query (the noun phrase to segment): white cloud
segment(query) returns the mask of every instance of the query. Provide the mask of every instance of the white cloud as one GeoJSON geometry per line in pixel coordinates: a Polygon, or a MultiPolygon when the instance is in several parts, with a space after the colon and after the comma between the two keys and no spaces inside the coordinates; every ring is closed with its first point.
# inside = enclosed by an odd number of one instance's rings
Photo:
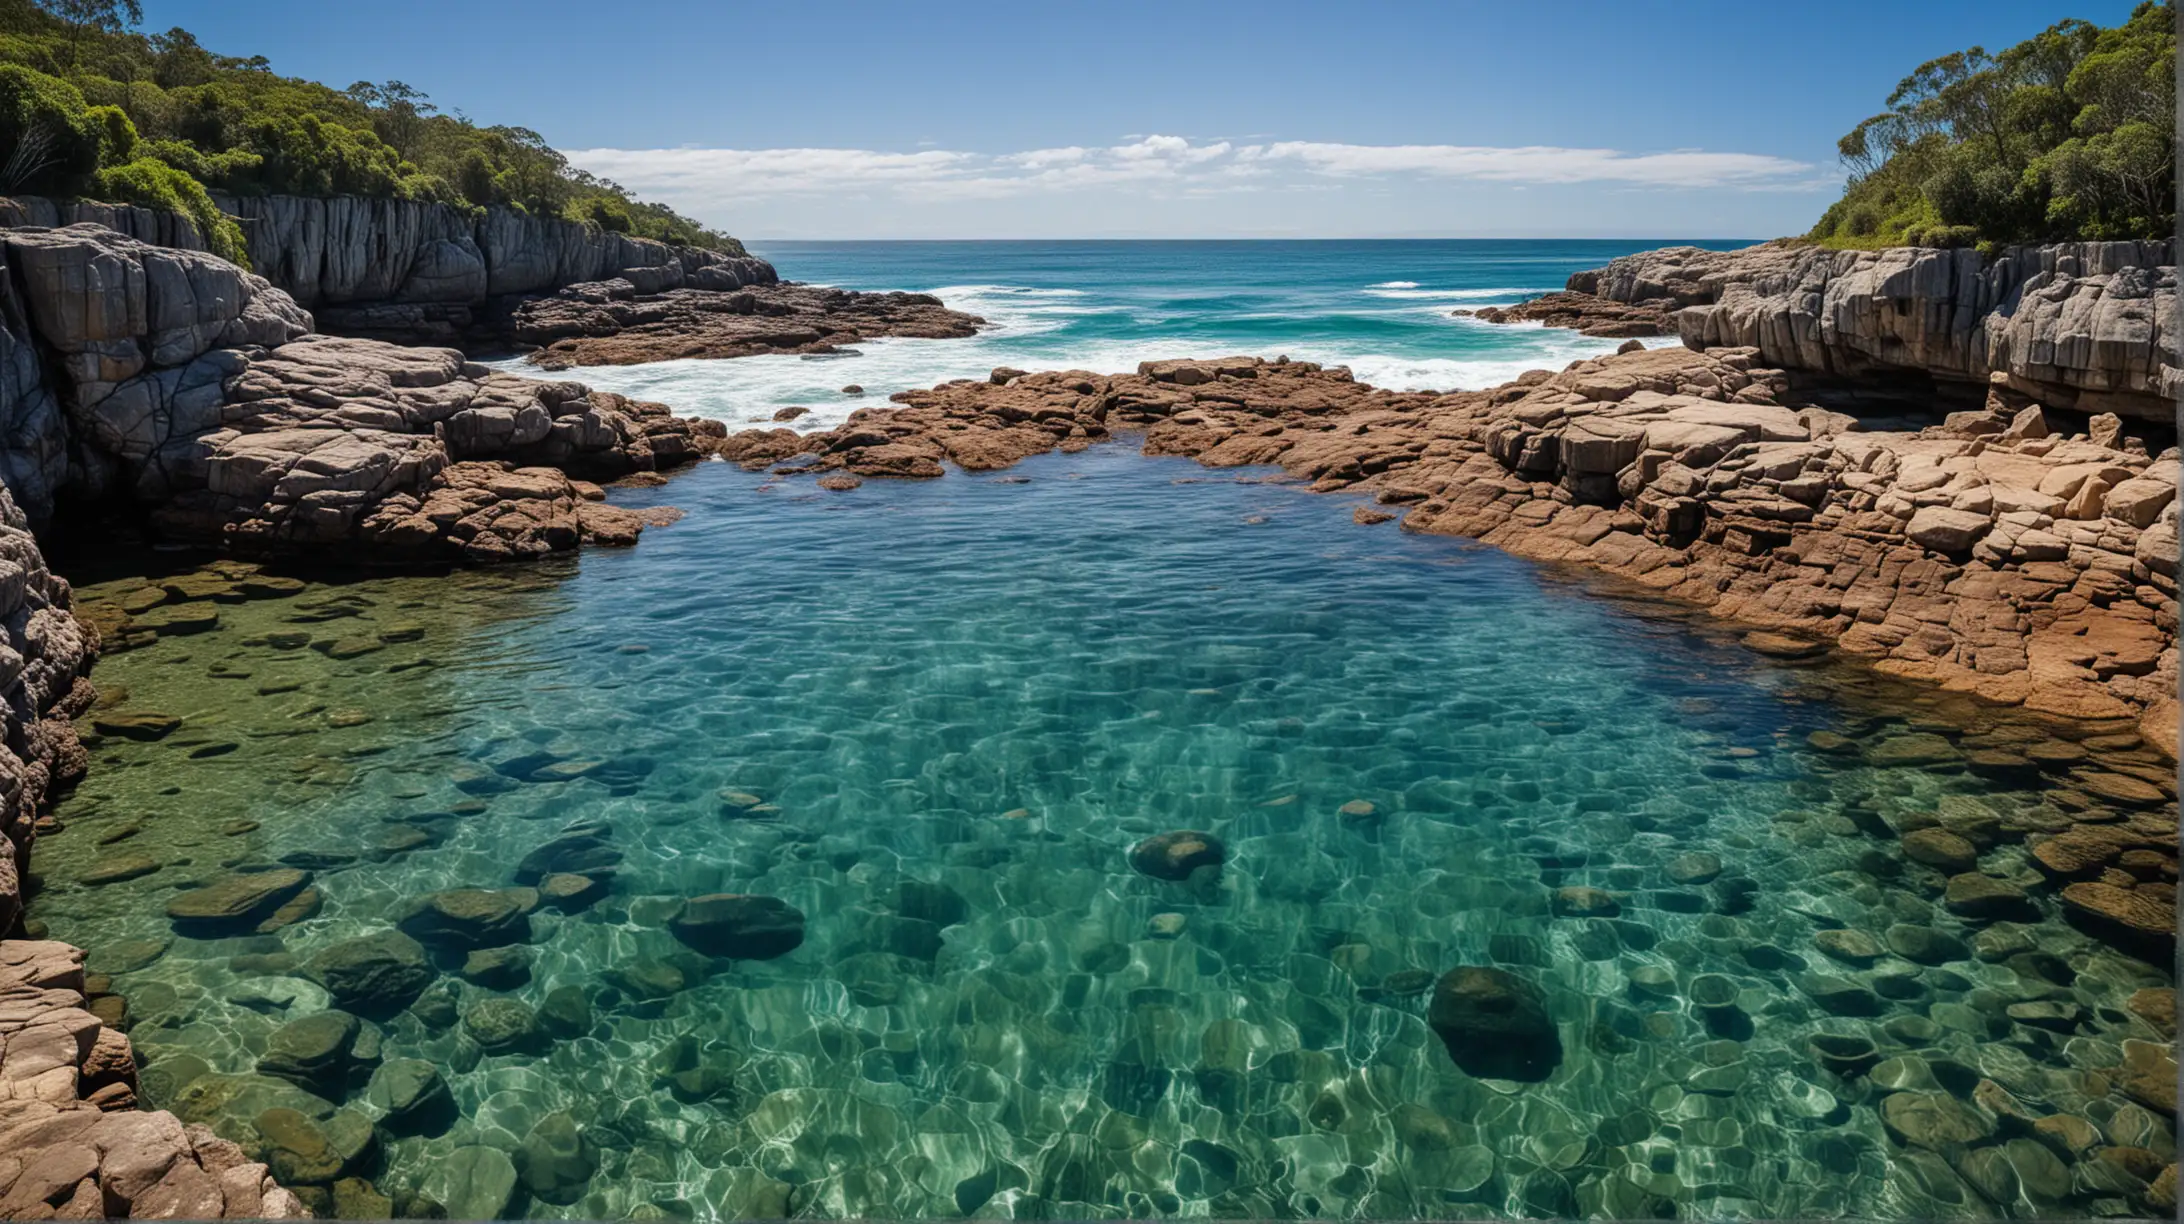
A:
{"type": "Polygon", "coordinates": [[[1500,182],[1539,184],[1600,182],[1682,187],[1768,185],[1811,174],[1811,164],[1765,155],[1684,150],[1639,154],[1611,150],[1536,146],[1511,147],[1434,145],[1379,146],[1312,142],[1277,142],[1256,156],[1269,160],[1291,160],[1320,173],[1344,176],[1410,174],[1500,182]]]}
{"type": "MultiPolygon", "coordinates": [[[[1243,143],[1160,134],[1131,134],[1108,146],[1058,146],[992,154],[930,147],[907,152],[840,148],[718,149],[595,149],[570,152],[572,163],[709,221],[747,233],[1161,232],[1164,225],[1201,231],[1249,224],[1259,230],[1303,229],[1339,232],[1367,215],[1402,219],[1383,223],[1402,231],[1439,230],[1455,221],[1516,229],[1547,222],[1530,188],[1573,201],[1611,190],[1624,194],[1618,216],[1679,216],[1673,201],[1771,195],[1784,200],[1834,188],[1834,177],[1807,163],[1770,155],[1685,149],[1645,151],[1547,146],[1380,145],[1295,141],[1243,143]],[[1628,201],[1638,196],[1658,198],[1659,205],[1633,211],[1628,201]],[[1461,208],[1450,208],[1451,190],[1465,191],[1461,208]]],[[[1767,215],[1791,215],[1783,204],[1767,215]]]]}
{"type": "Polygon", "coordinates": [[[1645,153],[1547,146],[1372,145],[1292,141],[1234,147],[1227,140],[1201,144],[1183,137],[1155,134],[1106,148],[1057,147],[994,155],[938,149],[901,153],[854,149],[591,149],[571,153],[573,162],[643,192],[734,199],[878,189],[942,199],[1067,190],[1110,184],[1209,184],[1264,176],[1269,169],[1287,166],[1296,175],[1341,178],[1412,176],[1509,184],[1599,183],[1674,188],[1775,188],[1804,185],[1816,167],[1776,156],[1686,149],[1645,153]]]}

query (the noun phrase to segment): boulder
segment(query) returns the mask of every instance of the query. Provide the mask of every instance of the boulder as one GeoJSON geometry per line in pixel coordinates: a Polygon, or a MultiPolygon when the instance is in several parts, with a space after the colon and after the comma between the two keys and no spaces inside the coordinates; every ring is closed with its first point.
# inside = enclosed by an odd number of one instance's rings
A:
{"type": "Polygon", "coordinates": [[[1991,1138],[1995,1132],[1995,1124],[1974,1108],[1943,1092],[1935,1091],[1900,1091],[1883,1098],[1880,1105],[1881,1119],[1890,1136],[1900,1143],[1944,1154],[1955,1152],[1991,1138]]]}
{"type": "Polygon", "coordinates": [[[531,977],[531,956],[528,949],[520,946],[503,946],[468,951],[460,972],[463,978],[475,985],[494,990],[512,990],[528,982],[531,977]]]}
{"type": "Polygon", "coordinates": [[[438,1068],[430,1062],[412,1058],[389,1059],[374,1071],[366,1092],[366,1103],[388,1129],[403,1133],[437,1133],[454,1120],[456,1109],[452,1095],[438,1068]]]}
{"type": "Polygon", "coordinates": [[[1555,890],[1550,899],[1552,912],[1559,917],[1590,918],[1604,918],[1618,916],[1621,911],[1620,903],[1613,894],[1601,889],[1583,886],[1568,886],[1555,890]]]}
{"type": "Polygon", "coordinates": [[[1978,851],[1968,840],[1943,828],[1931,827],[1912,831],[1902,838],[1901,844],[1906,857],[1951,874],[1969,871],[1977,867],[1978,851]]]}
{"type": "Polygon", "coordinates": [[[1436,983],[1428,1011],[1428,1024],[1443,1042],[1452,1060],[1469,1074],[1484,1078],[1534,1082],[1548,1078],[1563,1058],[1559,1036],[1537,987],[1502,969],[1487,967],[1459,967],[1443,975],[1436,983]]]}
{"type": "Polygon", "coordinates": [[[1912,542],[1935,551],[1952,554],[1967,554],[1992,525],[1992,519],[1989,515],[1941,506],[1926,506],[1914,513],[1906,528],[1906,535],[1912,542]]]}

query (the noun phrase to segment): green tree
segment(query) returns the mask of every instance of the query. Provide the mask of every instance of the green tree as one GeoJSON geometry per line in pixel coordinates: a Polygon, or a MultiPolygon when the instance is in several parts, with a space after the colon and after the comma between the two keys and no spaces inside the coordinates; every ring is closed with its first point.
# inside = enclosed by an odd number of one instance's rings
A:
{"type": "Polygon", "coordinates": [[[1844,197],[1821,218],[1809,237],[1836,246],[2005,244],[2070,238],[2158,237],[2174,231],[2175,19],[2173,0],[2143,3],[2122,26],[2107,29],[2070,19],[1995,55],[1977,47],[1920,64],[1886,100],[1887,109],[1857,125],[1837,146],[1850,175],[1844,197]]]}
{"type": "Polygon", "coordinates": [[[38,0],[38,6],[66,25],[69,31],[67,64],[72,68],[77,66],[86,37],[96,33],[117,34],[142,22],[143,16],[139,0],[38,0]]]}

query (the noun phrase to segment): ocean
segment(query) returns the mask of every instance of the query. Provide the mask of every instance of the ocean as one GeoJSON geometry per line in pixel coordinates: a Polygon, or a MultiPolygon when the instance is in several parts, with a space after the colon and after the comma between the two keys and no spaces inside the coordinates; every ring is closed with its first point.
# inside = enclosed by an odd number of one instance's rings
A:
{"type": "Polygon", "coordinates": [[[853,357],[758,356],[731,361],[681,360],[636,367],[585,367],[565,377],[741,425],[769,421],[777,408],[809,407],[798,429],[824,429],[895,392],[988,373],[996,367],[1124,372],[1150,359],[1247,354],[1347,365],[1362,382],[1399,390],[1458,390],[1493,386],[1526,371],[1611,352],[1622,342],[1529,324],[1499,325],[1452,317],[1453,310],[1509,305],[1562,288],[1569,275],[1636,251],[1684,243],[1726,250],[1744,240],[1628,240],[780,242],[754,248],[788,279],[858,290],[909,290],[935,294],[951,307],[985,317],[993,326],[971,340],[882,339],[859,344],[853,357]],[[865,388],[862,398],[841,394],[851,383],[865,388]]]}

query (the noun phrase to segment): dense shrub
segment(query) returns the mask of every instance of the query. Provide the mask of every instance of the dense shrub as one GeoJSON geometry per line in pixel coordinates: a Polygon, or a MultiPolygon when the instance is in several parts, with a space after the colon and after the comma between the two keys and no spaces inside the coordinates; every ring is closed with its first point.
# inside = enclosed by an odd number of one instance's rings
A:
{"type": "Polygon", "coordinates": [[[173,180],[143,167],[159,166],[208,187],[239,194],[357,195],[442,202],[465,207],[500,206],[587,222],[620,232],[741,253],[740,244],[660,205],[636,202],[618,185],[574,169],[536,133],[520,127],[481,127],[458,115],[441,114],[426,96],[400,82],[358,83],[345,90],[275,74],[263,57],[236,58],[209,51],[184,29],[149,35],[133,32],[134,5],[103,0],[0,0],[0,156],[18,154],[0,167],[0,191],[66,195],[92,191],[96,182],[150,192],[173,180]]]}
{"type": "Polygon", "coordinates": [[[200,182],[186,173],[150,156],[96,172],[90,193],[103,200],[179,212],[191,218],[213,252],[238,263],[247,262],[245,238],[237,223],[218,209],[200,182]]]}
{"type": "Polygon", "coordinates": [[[1838,248],[1914,245],[1997,247],[2009,243],[2064,239],[2158,238],[2175,232],[2175,17],[2173,0],[2143,3],[2123,25],[2109,30],[2071,19],[1992,57],[1980,46],[1925,63],[1899,84],[1883,113],[1866,120],[1838,143],[1851,175],[1844,197],[1829,209],[1808,236],[1838,248]]]}
{"type": "Polygon", "coordinates": [[[0,165],[0,191],[71,193],[99,166],[103,126],[90,118],[79,90],[63,80],[14,64],[0,64],[0,148],[8,153],[0,165]]]}

